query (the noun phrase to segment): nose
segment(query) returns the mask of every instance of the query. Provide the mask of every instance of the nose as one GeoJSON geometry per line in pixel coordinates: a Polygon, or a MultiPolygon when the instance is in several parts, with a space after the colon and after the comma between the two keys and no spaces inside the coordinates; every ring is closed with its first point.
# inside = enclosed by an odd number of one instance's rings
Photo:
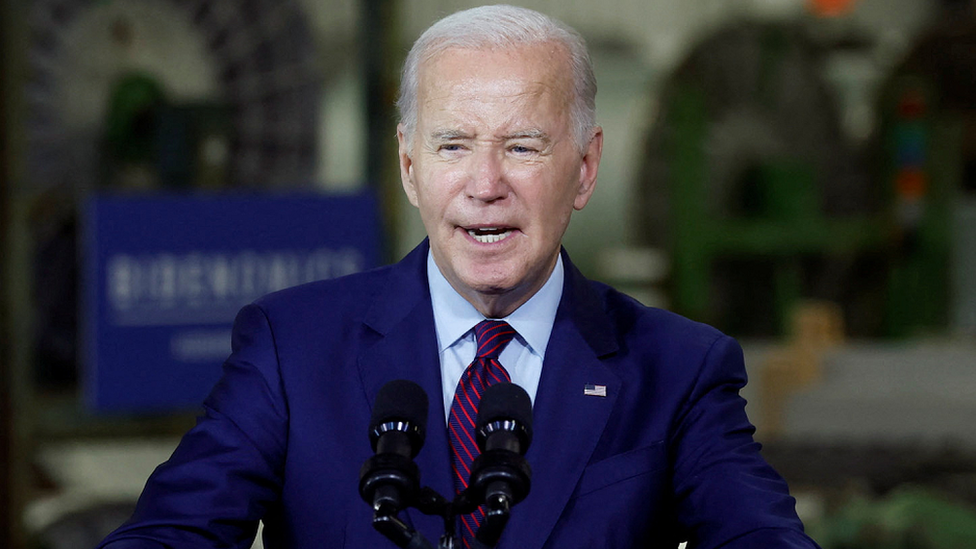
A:
{"type": "Polygon", "coordinates": [[[504,198],[508,196],[510,189],[506,181],[503,157],[496,151],[485,148],[476,152],[472,156],[471,172],[468,183],[468,195],[472,198],[484,202],[493,202],[504,198]]]}

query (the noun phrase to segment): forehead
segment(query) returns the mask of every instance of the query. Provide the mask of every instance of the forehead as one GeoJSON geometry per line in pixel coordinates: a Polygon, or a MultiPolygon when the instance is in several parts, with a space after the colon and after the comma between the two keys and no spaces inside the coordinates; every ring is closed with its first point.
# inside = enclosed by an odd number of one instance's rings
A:
{"type": "Polygon", "coordinates": [[[523,45],[517,47],[474,49],[451,47],[436,53],[419,66],[418,93],[418,102],[422,112],[429,107],[443,107],[446,103],[471,101],[476,102],[510,101],[525,98],[536,98],[546,96],[561,102],[568,102],[572,95],[572,81],[568,53],[563,45],[553,42],[542,42],[523,45]]]}

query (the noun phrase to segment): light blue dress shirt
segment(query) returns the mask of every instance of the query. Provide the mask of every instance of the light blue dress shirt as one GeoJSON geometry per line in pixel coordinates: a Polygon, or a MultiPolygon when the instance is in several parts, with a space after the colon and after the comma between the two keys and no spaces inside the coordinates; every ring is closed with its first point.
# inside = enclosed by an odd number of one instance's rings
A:
{"type": "MultiPolygon", "coordinates": [[[[547,346],[562,293],[564,278],[563,262],[560,256],[548,280],[539,291],[510,315],[502,319],[507,322],[517,331],[517,335],[500,354],[499,361],[509,373],[514,383],[525,389],[534,404],[547,346]]],[[[449,284],[435,263],[432,254],[428,251],[427,274],[431,295],[440,362],[445,418],[448,418],[458,381],[465,370],[475,357],[476,349],[474,326],[485,318],[449,284]]]]}

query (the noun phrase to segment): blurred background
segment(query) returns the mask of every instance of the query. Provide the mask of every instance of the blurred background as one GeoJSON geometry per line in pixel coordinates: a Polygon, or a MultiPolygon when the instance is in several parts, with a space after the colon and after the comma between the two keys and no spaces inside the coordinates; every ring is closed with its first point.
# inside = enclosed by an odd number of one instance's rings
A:
{"type": "MultiPolygon", "coordinates": [[[[976,3],[963,0],[539,0],[516,3],[554,15],[580,30],[590,45],[599,83],[598,119],[607,134],[598,192],[570,227],[564,243],[586,275],[610,283],[646,302],[716,326],[742,341],[751,382],[744,392],[766,457],[789,481],[809,531],[824,548],[976,548],[976,183],[976,3]]],[[[229,328],[237,308],[268,291],[398,260],[424,237],[423,227],[400,191],[396,161],[394,101],[400,65],[412,41],[436,18],[479,3],[457,0],[13,0],[0,4],[0,240],[0,547],[69,549],[90,547],[128,516],[147,476],[189,428],[229,349],[229,328]]]]}

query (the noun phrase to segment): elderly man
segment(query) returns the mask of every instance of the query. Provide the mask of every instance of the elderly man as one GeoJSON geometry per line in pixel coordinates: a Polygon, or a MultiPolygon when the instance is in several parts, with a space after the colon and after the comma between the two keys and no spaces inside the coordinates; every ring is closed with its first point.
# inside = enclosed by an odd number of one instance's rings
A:
{"type": "MultiPolygon", "coordinates": [[[[265,547],[391,547],[371,525],[373,509],[358,494],[359,467],[373,454],[364,434],[379,387],[394,379],[415,380],[433,399],[426,444],[416,457],[425,484],[450,497],[465,486],[476,449],[468,430],[483,389],[495,381],[512,381],[526,390],[533,403],[535,438],[526,456],[533,469],[531,492],[513,510],[498,546],[522,549],[676,547],[682,540],[697,548],[816,547],[803,533],[785,484],[760,457],[738,391],[745,381],[741,351],[733,340],[710,328],[640,304],[608,287],[583,278],[560,246],[573,211],[584,208],[594,191],[603,143],[603,131],[594,123],[595,80],[584,43],[575,31],[537,12],[496,5],[460,12],[435,23],[414,45],[404,69],[397,134],[402,184],[410,202],[418,208],[429,238],[398,264],[363,274],[297,287],[264,298],[240,311],[224,376],[205,403],[206,414],[150,479],[133,518],[105,541],[109,547],[246,547],[263,520],[265,547]]],[[[442,519],[407,510],[399,518],[429,539],[437,539],[445,528],[442,519]]],[[[459,543],[468,548],[483,519],[477,512],[457,519],[459,543]]]]}

